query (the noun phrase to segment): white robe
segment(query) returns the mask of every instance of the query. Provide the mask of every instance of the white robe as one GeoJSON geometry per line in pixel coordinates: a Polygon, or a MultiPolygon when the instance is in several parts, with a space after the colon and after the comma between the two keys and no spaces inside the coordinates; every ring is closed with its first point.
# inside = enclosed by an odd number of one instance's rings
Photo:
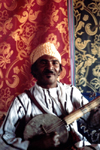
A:
{"type": "MultiPolygon", "coordinates": [[[[18,125],[22,118],[25,118],[23,125],[26,125],[34,116],[44,113],[34,104],[33,100],[31,100],[25,92],[17,96],[9,108],[9,109],[6,117],[1,127],[0,132],[0,150],[27,150],[29,143],[29,141],[28,140],[24,140],[21,136],[17,137],[16,134],[16,129],[18,125]]],[[[63,84],[59,82],[58,81],[58,86],[55,88],[48,89],[44,89],[37,85],[37,83],[29,90],[32,95],[34,95],[34,96],[36,100],[41,106],[46,113],[50,113],[51,114],[56,115],[59,117],[63,116],[64,117],[73,111],[87,103],[88,103],[88,100],[84,98],[80,92],[75,86],[63,84]]],[[[77,123],[75,120],[71,125],[71,127],[74,131],[81,139],[83,138],[81,134],[78,131],[77,127],[77,123]]],[[[82,146],[83,143],[79,141],[77,141],[76,144],[78,147],[82,147],[83,145],[82,146]]],[[[19,134],[23,134],[23,132],[19,134]]],[[[67,129],[69,128],[67,127],[66,127],[67,129]]],[[[100,144],[96,145],[99,146],[99,145],[100,144]]]]}

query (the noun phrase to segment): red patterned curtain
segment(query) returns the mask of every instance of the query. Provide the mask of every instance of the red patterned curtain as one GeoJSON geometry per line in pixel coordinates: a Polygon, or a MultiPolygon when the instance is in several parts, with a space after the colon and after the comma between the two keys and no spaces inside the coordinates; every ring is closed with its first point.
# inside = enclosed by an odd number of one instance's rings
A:
{"type": "Polygon", "coordinates": [[[63,69],[60,79],[61,81],[66,83],[69,84],[71,83],[70,72],[70,59],[69,44],[68,27],[67,4],[67,0],[2,0],[4,1],[0,1],[0,111],[2,112],[6,112],[9,106],[15,97],[26,89],[28,89],[32,86],[34,85],[35,81],[30,72],[30,63],[29,58],[30,54],[38,44],[48,41],[53,42],[60,53],[62,57],[62,61],[63,69]]]}

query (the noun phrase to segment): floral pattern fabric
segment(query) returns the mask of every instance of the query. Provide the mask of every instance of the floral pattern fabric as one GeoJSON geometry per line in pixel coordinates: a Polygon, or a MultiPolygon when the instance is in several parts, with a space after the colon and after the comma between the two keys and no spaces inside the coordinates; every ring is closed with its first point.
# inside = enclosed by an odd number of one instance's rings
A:
{"type": "Polygon", "coordinates": [[[25,90],[28,89],[34,85],[35,81],[30,72],[30,67],[31,65],[29,60],[30,54],[39,44],[46,42],[52,42],[56,47],[60,53],[62,57],[63,72],[62,73],[60,77],[60,80],[68,84],[71,83],[70,72],[70,62],[69,43],[68,28],[67,5],[67,1],[65,0],[22,0],[24,1],[16,0],[3,0],[5,1],[0,1],[0,112],[6,112],[11,103],[17,95],[21,93],[25,90]]]}

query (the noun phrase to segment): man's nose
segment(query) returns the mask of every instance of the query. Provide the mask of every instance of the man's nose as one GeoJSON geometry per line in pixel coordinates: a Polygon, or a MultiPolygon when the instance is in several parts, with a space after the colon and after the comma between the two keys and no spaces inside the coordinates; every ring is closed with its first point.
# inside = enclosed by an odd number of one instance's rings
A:
{"type": "Polygon", "coordinates": [[[53,69],[53,65],[52,61],[49,61],[47,64],[48,69],[52,70],[53,69]]]}

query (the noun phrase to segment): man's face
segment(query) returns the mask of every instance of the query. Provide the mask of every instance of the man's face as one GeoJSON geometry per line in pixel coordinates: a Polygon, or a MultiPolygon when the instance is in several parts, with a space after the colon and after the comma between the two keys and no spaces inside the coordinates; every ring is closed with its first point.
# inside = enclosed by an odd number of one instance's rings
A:
{"type": "Polygon", "coordinates": [[[60,68],[60,64],[57,58],[56,58],[52,56],[46,55],[44,55],[38,59],[36,63],[37,70],[36,72],[37,84],[44,88],[51,88],[56,87],[57,83],[57,79],[60,74],[61,70],[60,68]]]}

